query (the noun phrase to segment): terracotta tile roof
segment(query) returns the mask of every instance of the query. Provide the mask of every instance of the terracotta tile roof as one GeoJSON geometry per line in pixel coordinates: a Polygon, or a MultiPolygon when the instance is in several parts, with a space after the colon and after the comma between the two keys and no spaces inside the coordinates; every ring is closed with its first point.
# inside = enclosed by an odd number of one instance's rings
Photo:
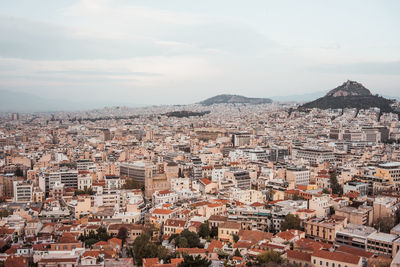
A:
{"type": "Polygon", "coordinates": [[[256,243],[263,240],[271,240],[274,234],[257,230],[240,230],[238,234],[240,238],[240,240],[245,240],[250,241],[256,243]]]}
{"type": "Polygon", "coordinates": [[[223,222],[227,221],[228,218],[226,216],[212,215],[209,217],[209,221],[218,221],[223,222]]]}
{"type": "Polygon", "coordinates": [[[304,261],[311,262],[311,254],[309,253],[299,251],[295,250],[288,250],[286,251],[288,259],[292,259],[304,261]]]}
{"type": "Polygon", "coordinates": [[[220,228],[231,229],[236,229],[240,230],[241,226],[241,224],[236,222],[228,221],[227,221],[220,225],[220,228]]]}
{"type": "Polygon", "coordinates": [[[325,259],[332,260],[336,262],[340,262],[353,264],[357,264],[359,263],[361,258],[359,256],[341,252],[333,252],[322,250],[316,250],[312,255],[312,257],[316,257],[325,259]]]}
{"type": "Polygon", "coordinates": [[[143,258],[143,267],[151,267],[156,264],[158,264],[159,260],[158,258],[143,258]]]}
{"type": "Polygon", "coordinates": [[[106,246],[109,244],[105,241],[100,241],[96,243],[95,242],[94,246],[106,246]]]}
{"type": "Polygon", "coordinates": [[[163,191],[158,191],[158,194],[161,195],[173,193],[169,190],[161,190],[163,191]]]}
{"type": "Polygon", "coordinates": [[[171,263],[174,264],[178,265],[183,261],[185,260],[182,258],[173,258],[175,259],[171,259],[171,263]]]}
{"type": "Polygon", "coordinates": [[[29,266],[29,262],[28,259],[23,256],[8,256],[4,263],[4,267],[25,267],[29,266]]]}
{"type": "Polygon", "coordinates": [[[183,228],[186,224],[186,221],[184,220],[171,219],[167,219],[164,224],[165,226],[174,227],[179,227],[183,228]]]}
{"type": "Polygon", "coordinates": [[[344,246],[339,246],[336,250],[336,251],[350,254],[355,255],[366,258],[370,258],[374,256],[374,253],[368,252],[364,250],[350,247],[344,246]]]}
{"type": "Polygon", "coordinates": [[[117,245],[121,247],[122,247],[122,240],[118,238],[113,237],[113,238],[110,239],[106,242],[111,245],[115,244],[113,245],[117,245]]]}
{"type": "Polygon", "coordinates": [[[300,250],[314,251],[322,249],[329,249],[333,246],[332,245],[327,243],[315,241],[311,239],[305,238],[301,238],[295,242],[295,248],[296,248],[300,250]]]}
{"type": "Polygon", "coordinates": [[[256,202],[253,203],[249,206],[254,207],[263,207],[264,205],[264,203],[256,202]]]}
{"type": "Polygon", "coordinates": [[[173,213],[173,211],[168,209],[154,209],[153,214],[159,214],[168,215],[172,213],[173,213]]]}
{"type": "Polygon", "coordinates": [[[209,252],[213,252],[215,248],[216,249],[222,249],[223,245],[221,241],[213,239],[207,249],[209,252]]]}
{"type": "Polygon", "coordinates": [[[209,179],[205,178],[201,178],[200,181],[201,182],[205,185],[207,185],[211,184],[211,181],[209,179]]]}
{"type": "Polygon", "coordinates": [[[254,244],[253,242],[245,240],[239,240],[239,241],[233,244],[233,248],[247,248],[247,249],[251,248],[254,244]]]}
{"type": "Polygon", "coordinates": [[[82,255],[82,257],[93,257],[97,259],[97,258],[100,254],[100,252],[98,251],[85,251],[82,255]]]}

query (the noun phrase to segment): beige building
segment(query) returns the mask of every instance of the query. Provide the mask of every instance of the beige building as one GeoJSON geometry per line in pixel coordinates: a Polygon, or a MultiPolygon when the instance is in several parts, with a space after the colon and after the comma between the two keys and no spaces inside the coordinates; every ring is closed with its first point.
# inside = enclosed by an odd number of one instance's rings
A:
{"type": "Polygon", "coordinates": [[[323,266],[332,267],[362,267],[362,258],[356,255],[349,254],[341,252],[333,252],[321,250],[316,250],[311,256],[311,262],[312,266],[319,267],[323,266]]]}
{"type": "Polygon", "coordinates": [[[241,225],[240,223],[227,221],[219,226],[218,231],[218,239],[224,241],[228,241],[232,243],[233,243],[233,235],[238,235],[238,234],[241,229],[241,225]]]}
{"type": "Polygon", "coordinates": [[[163,228],[164,235],[168,235],[169,236],[173,234],[178,234],[182,232],[185,228],[186,222],[185,220],[167,219],[164,223],[163,228]]]}
{"type": "Polygon", "coordinates": [[[373,222],[376,223],[379,217],[380,218],[390,217],[394,216],[394,214],[398,207],[398,203],[397,198],[393,197],[380,196],[382,197],[376,197],[373,203],[373,222]]]}
{"type": "Polygon", "coordinates": [[[371,226],[373,222],[373,208],[368,206],[360,206],[359,208],[349,207],[345,207],[335,210],[335,214],[338,216],[342,217],[346,217],[349,223],[351,223],[361,225],[366,225],[371,226]]]}
{"type": "Polygon", "coordinates": [[[314,218],[304,222],[305,228],[306,237],[319,241],[323,241],[333,243],[335,242],[336,231],[343,229],[347,224],[347,218],[340,217],[336,216],[332,216],[332,217],[328,219],[314,218]]]}

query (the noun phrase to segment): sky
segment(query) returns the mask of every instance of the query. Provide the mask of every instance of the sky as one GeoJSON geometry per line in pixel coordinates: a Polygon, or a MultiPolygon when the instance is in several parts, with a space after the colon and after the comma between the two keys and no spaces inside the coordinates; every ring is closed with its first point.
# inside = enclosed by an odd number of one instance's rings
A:
{"type": "Polygon", "coordinates": [[[240,1],[230,0],[149,0],[145,1],[121,0],[2,0],[0,6],[0,90],[29,93],[40,97],[80,101],[149,105],[194,103],[221,93],[238,94],[250,97],[268,97],[304,94],[329,90],[349,79],[361,82],[374,93],[391,96],[400,97],[400,1],[340,0],[336,1],[286,0],[273,1],[263,0],[240,1]]]}

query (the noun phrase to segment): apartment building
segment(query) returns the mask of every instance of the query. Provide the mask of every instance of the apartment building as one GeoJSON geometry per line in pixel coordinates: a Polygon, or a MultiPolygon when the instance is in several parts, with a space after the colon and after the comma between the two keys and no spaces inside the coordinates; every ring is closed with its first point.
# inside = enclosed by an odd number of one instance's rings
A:
{"type": "Polygon", "coordinates": [[[391,257],[393,256],[393,249],[395,240],[399,238],[399,236],[397,235],[384,233],[380,232],[376,232],[368,236],[367,240],[367,244],[366,251],[374,253],[378,255],[381,255],[391,257]]]}
{"type": "Polygon", "coordinates": [[[313,218],[309,220],[304,222],[306,237],[319,241],[329,242],[334,244],[336,236],[336,232],[344,228],[347,224],[347,218],[344,218],[336,216],[332,216],[332,217],[327,219],[319,218],[313,218]]]}
{"type": "Polygon", "coordinates": [[[373,223],[373,207],[367,206],[362,205],[357,208],[353,207],[343,207],[335,210],[335,214],[338,216],[342,217],[346,217],[349,223],[353,223],[354,224],[371,226],[373,223]]]}
{"type": "Polygon", "coordinates": [[[13,201],[17,203],[24,203],[31,202],[32,200],[33,189],[33,185],[31,182],[25,181],[14,181],[13,186],[13,190],[14,194],[13,201]]]}

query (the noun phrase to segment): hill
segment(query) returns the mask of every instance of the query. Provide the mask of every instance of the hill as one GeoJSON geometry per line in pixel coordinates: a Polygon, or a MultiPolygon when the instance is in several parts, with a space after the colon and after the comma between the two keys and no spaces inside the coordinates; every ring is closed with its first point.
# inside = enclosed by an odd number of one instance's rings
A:
{"type": "Polygon", "coordinates": [[[235,103],[252,104],[256,105],[257,104],[261,104],[272,103],[272,100],[268,98],[250,98],[238,95],[222,94],[207,99],[199,103],[206,106],[207,106],[215,104],[222,104],[235,103]]]}
{"type": "Polygon", "coordinates": [[[365,88],[362,84],[354,81],[347,81],[341,85],[331,90],[323,97],[317,99],[311,102],[305,104],[299,107],[300,110],[303,109],[319,108],[320,109],[339,109],[348,108],[367,109],[375,107],[380,108],[381,112],[394,112],[394,111],[391,105],[394,101],[377,95],[372,95],[369,89],[365,88]]]}

